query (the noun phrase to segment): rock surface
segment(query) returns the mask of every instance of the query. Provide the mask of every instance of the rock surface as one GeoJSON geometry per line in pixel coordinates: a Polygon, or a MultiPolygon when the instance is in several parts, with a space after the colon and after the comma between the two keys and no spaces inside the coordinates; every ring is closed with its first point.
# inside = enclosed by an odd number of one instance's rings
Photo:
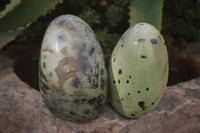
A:
{"type": "Polygon", "coordinates": [[[9,58],[1,54],[0,55],[0,133],[46,133],[115,133],[147,133],[145,132],[154,133],[171,133],[169,132],[178,133],[200,133],[200,78],[199,78],[172,86],[167,87],[163,96],[158,106],[154,110],[147,114],[137,119],[128,119],[121,116],[110,107],[110,105],[106,105],[102,110],[96,119],[86,123],[77,123],[63,120],[53,116],[44,103],[39,91],[31,87],[22,81],[14,72],[13,67],[14,62],[9,58]]]}

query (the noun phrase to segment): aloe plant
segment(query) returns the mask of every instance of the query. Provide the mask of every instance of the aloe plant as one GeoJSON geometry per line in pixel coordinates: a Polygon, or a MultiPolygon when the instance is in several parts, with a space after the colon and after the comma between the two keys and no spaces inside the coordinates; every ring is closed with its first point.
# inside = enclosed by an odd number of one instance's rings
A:
{"type": "Polygon", "coordinates": [[[163,4],[163,0],[130,0],[130,5],[129,9],[130,9],[129,15],[130,17],[129,21],[130,25],[133,25],[140,22],[146,22],[151,24],[158,28],[160,31],[161,29],[162,12],[163,4]]]}
{"type": "Polygon", "coordinates": [[[53,9],[58,2],[62,2],[62,0],[18,0],[11,0],[9,4],[5,6],[5,8],[4,10],[0,12],[0,49],[4,46],[9,42],[14,39],[18,35],[33,22],[37,20],[37,18],[43,15],[47,14],[47,12],[53,9]]]}

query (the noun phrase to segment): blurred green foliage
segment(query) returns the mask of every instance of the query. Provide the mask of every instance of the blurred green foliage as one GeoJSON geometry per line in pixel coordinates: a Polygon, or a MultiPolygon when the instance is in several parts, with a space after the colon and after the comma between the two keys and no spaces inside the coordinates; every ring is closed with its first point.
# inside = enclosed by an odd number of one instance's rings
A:
{"type": "Polygon", "coordinates": [[[197,0],[174,0],[176,1],[169,0],[165,0],[164,2],[163,15],[163,21],[162,26],[163,24],[162,33],[163,34],[167,45],[169,46],[184,47],[188,45],[192,42],[199,42],[200,40],[200,2],[197,0]]]}
{"type": "Polygon", "coordinates": [[[113,0],[84,0],[86,1],[78,0],[67,0],[69,1],[64,1],[56,6],[55,11],[47,14],[47,15],[39,18],[36,23],[31,24],[15,41],[14,43],[19,43],[29,41],[36,41],[40,43],[42,42],[42,39],[45,31],[49,23],[56,17],[63,14],[72,14],[80,17],[86,21],[92,28],[96,34],[98,39],[103,47],[104,51],[108,52],[112,52],[111,51],[125,30],[129,27],[128,18],[128,14],[129,10],[128,7],[129,3],[128,0],[117,0],[119,1],[113,0]]]}
{"type": "MultiPolygon", "coordinates": [[[[73,0],[64,0],[63,3],[58,4],[53,12],[50,12],[45,16],[40,17],[37,22],[33,23],[19,36],[17,38],[13,43],[23,43],[33,41],[31,42],[41,43],[45,31],[49,23],[56,17],[60,15],[67,14],[72,14],[80,17],[86,21],[93,29],[97,36],[97,37],[106,53],[111,52],[114,47],[121,36],[129,26],[129,22],[131,15],[129,18],[129,7],[136,0],[73,0]]],[[[166,41],[166,46],[174,46],[183,47],[187,45],[193,41],[200,41],[200,16],[199,18],[200,10],[200,4],[199,0],[180,0],[174,1],[168,0],[164,0],[162,20],[162,33],[166,41]]],[[[6,4],[0,4],[0,11],[5,7],[1,6],[6,4]]],[[[140,2],[151,2],[146,0],[140,0],[140,2]]],[[[155,12],[157,7],[154,4],[155,12]]],[[[158,24],[161,25],[159,21],[159,19],[158,24]]]]}

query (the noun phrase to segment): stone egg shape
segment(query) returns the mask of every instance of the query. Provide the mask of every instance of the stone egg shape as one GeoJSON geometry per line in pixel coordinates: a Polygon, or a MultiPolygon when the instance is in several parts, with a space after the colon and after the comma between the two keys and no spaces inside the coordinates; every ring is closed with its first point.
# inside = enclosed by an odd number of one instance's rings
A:
{"type": "Polygon", "coordinates": [[[109,62],[110,89],[110,101],[115,110],[125,117],[132,118],[136,118],[140,116],[145,114],[153,109],[157,105],[160,100],[162,96],[167,83],[168,77],[168,58],[167,49],[164,43],[163,37],[157,29],[153,26],[149,24],[145,23],[138,23],[132,27],[127,30],[120,39],[115,47],[109,62]]]}
{"type": "Polygon", "coordinates": [[[40,53],[39,68],[39,87],[44,101],[51,112],[55,115],[59,117],[67,120],[76,121],[88,121],[95,118],[101,108],[104,104],[106,100],[107,94],[107,90],[106,86],[107,82],[107,72],[105,67],[103,51],[99,43],[96,39],[96,37],[93,31],[87,23],[80,18],[72,15],[63,15],[56,18],[52,21],[48,27],[44,36],[42,44],[40,53]]]}

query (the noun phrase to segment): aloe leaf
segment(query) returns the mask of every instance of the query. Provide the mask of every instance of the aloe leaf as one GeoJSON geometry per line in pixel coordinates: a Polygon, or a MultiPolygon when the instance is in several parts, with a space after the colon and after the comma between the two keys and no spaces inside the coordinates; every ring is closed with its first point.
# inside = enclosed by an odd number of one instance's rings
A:
{"type": "Polygon", "coordinates": [[[153,25],[158,29],[161,30],[162,12],[163,4],[163,0],[129,0],[131,1],[129,9],[130,9],[129,16],[130,16],[129,23],[131,25],[133,25],[140,22],[145,22],[149,23],[153,25]]]}
{"type": "Polygon", "coordinates": [[[10,29],[15,29],[21,26],[25,27],[26,26],[37,19],[39,16],[44,15],[51,9],[53,9],[57,3],[61,1],[62,0],[22,0],[20,4],[14,9],[10,12],[4,17],[0,20],[0,30],[2,31],[6,31],[10,29]]]}
{"type": "Polygon", "coordinates": [[[0,31],[0,49],[1,49],[9,42],[15,39],[17,35],[21,33],[23,30],[23,28],[20,28],[16,30],[11,30],[4,32],[0,31]]]}
{"type": "Polygon", "coordinates": [[[4,10],[0,12],[0,19],[1,19],[7,14],[11,11],[17,6],[21,3],[21,0],[11,0],[9,4],[7,4],[4,10]]]}
{"type": "Polygon", "coordinates": [[[21,3],[16,3],[20,1],[18,0],[12,0],[10,4],[12,4],[7,6],[6,7],[5,11],[2,11],[0,15],[1,16],[0,23],[0,49],[8,43],[16,38],[28,25],[37,20],[37,18],[43,15],[46,15],[49,10],[54,8],[55,6],[58,2],[62,2],[62,0],[20,0],[21,3]]]}

